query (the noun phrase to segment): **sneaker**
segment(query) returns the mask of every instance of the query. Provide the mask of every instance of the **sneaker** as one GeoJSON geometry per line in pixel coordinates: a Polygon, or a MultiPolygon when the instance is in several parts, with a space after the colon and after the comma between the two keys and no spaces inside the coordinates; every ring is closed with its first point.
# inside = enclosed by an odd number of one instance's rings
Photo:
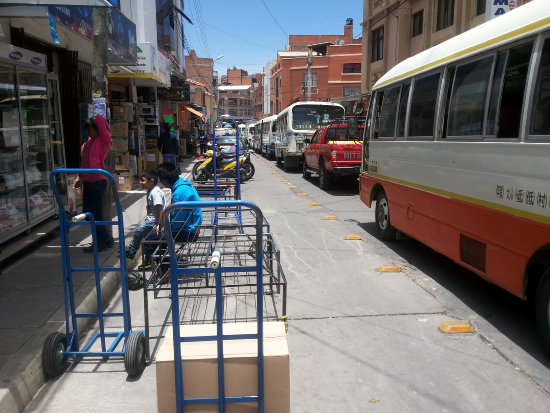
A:
{"type": "Polygon", "coordinates": [[[139,266],[138,265],[138,270],[148,270],[152,268],[152,264],[150,263],[144,263],[139,266]]]}

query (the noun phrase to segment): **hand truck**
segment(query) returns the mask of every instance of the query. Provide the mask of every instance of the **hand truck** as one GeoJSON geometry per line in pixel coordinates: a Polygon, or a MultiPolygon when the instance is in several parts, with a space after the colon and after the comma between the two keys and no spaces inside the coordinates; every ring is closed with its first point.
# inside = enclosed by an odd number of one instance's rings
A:
{"type": "Polygon", "coordinates": [[[65,318],[65,334],[58,332],[49,334],[43,346],[42,361],[44,372],[47,377],[57,377],[65,370],[69,356],[77,363],[84,357],[91,357],[107,359],[112,356],[123,357],[126,370],[129,376],[138,376],[144,370],[146,362],[146,348],[145,337],[142,331],[132,331],[131,323],[125,249],[123,214],[114,179],[109,172],[99,169],[56,169],[50,175],[50,184],[58,204],[59,210],[65,318]],[[89,173],[102,173],[110,181],[117,210],[117,221],[96,221],[91,213],[82,213],[69,220],[55,182],[55,174],[89,173]],[[93,247],[93,267],[72,268],[68,233],[71,226],[88,226],[91,231],[93,247]],[[97,241],[97,225],[118,225],[119,239],[120,267],[103,267],[99,265],[97,241]],[[97,301],[97,313],[77,313],[76,308],[73,279],[73,273],[94,272],[97,301]],[[106,313],[103,308],[100,272],[120,272],[122,292],[122,313],[106,313]],[[77,319],[96,319],[99,324],[99,329],[84,346],[80,348],[80,341],[77,323],[77,319]],[[105,321],[107,317],[120,317],[123,321],[123,331],[105,332],[105,321]],[[92,347],[98,338],[101,344],[101,351],[93,351],[92,347]],[[106,338],[113,338],[107,349],[106,338]],[[122,349],[118,349],[120,343],[122,343],[122,349]]]}

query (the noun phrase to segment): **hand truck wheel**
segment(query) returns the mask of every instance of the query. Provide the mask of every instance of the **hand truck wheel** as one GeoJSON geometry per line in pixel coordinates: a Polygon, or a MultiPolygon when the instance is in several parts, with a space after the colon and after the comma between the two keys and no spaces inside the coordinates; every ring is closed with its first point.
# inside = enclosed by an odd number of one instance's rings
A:
{"type": "Polygon", "coordinates": [[[67,342],[65,334],[56,332],[48,335],[45,341],[42,352],[42,363],[44,372],[46,377],[54,378],[60,375],[65,370],[67,362],[67,355],[65,352],[67,348],[67,342]]]}
{"type": "Polygon", "coordinates": [[[143,372],[146,364],[146,347],[145,338],[142,332],[133,331],[129,336],[126,343],[124,355],[124,363],[127,374],[132,377],[137,376],[143,372]]]}

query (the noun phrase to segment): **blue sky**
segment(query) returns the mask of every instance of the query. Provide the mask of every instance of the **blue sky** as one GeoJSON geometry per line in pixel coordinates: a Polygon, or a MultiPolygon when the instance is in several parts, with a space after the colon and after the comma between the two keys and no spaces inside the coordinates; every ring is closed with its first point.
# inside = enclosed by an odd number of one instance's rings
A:
{"type": "Polygon", "coordinates": [[[214,63],[219,76],[226,74],[227,68],[235,67],[246,70],[250,74],[261,72],[269,59],[276,59],[276,51],[284,49],[290,34],[326,34],[343,35],[343,27],[348,16],[354,19],[354,37],[358,38],[361,34],[363,0],[343,0],[339,1],[325,0],[184,0],[184,12],[190,17],[194,24],[185,23],[184,30],[190,48],[195,50],[198,56],[214,58],[223,55],[225,56],[214,63]]]}

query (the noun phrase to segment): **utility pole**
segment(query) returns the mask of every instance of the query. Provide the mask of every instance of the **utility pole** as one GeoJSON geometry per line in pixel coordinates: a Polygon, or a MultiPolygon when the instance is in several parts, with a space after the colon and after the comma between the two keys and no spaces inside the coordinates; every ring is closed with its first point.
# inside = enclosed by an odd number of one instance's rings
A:
{"type": "MultiPolygon", "coordinates": [[[[105,112],[106,114],[107,92],[107,41],[106,37],[107,19],[107,8],[101,7],[95,7],[92,9],[93,25],[93,53],[92,76],[92,99],[103,99],[105,103],[105,112]]],[[[103,207],[103,216],[105,221],[112,220],[111,207],[113,203],[113,189],[110,180],[107,180],[107,186],[104,194],[103,207]]],[[[106,170],[113,174],[114,172],[114,151],[110,148],[105,163],[106,170]]],[[[110,225],[105,228],[112,236],[112,226],[110,225]]]]}
{"type": "Polygon", "coordinates": [[[307,97],[308,101],[311,101],[311,65],[312,49],[308,47],[307,66],[307,97]]]}

